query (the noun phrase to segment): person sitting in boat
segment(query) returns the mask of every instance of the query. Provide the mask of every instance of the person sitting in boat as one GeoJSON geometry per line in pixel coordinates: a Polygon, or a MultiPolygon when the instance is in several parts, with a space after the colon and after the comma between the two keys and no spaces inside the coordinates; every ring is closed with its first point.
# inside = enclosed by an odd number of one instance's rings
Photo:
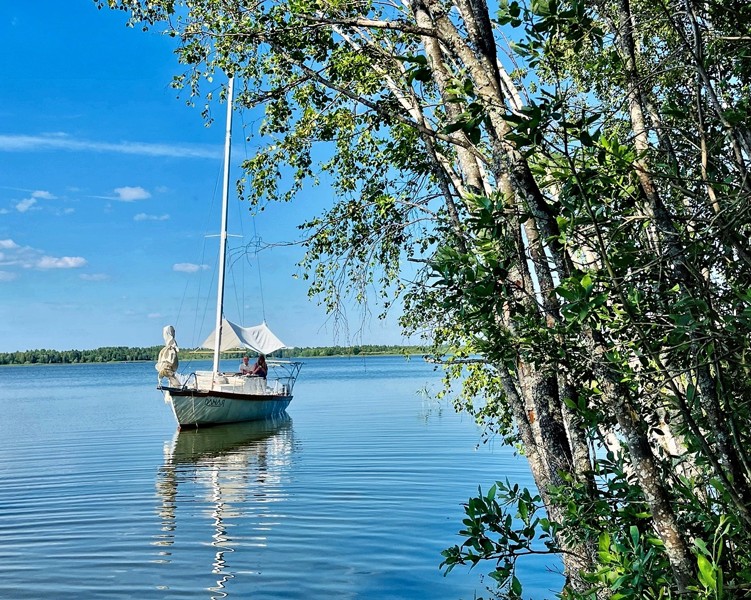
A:
{"type": "Polygon", "coordinates": [[[253,370],[254,366],[249,365],[249,356],[243,356],[242,361],[240,365],[238,370],[241,375],[247,376],[251,375],[253,370]]]}
{"type": "Polygon", "coordinates": [[[251,369],[250,374],[251,376],[266,377],[268,369],[264,354],[260,354],[256,362],[251,369]]]}

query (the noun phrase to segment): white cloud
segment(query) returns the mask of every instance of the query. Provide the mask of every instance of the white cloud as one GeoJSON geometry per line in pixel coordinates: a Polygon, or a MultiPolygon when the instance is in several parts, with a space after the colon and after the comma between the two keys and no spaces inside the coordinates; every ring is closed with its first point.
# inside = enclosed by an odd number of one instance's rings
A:
{"type": "Polygon", "coordinates": [[[114,191],[116,195],[116,199],[121,201],[128,202],[146,199],[152,196],[151,194],[143,188],[138,186],[134,187],[128,186],[117,188],[114,191]]]}
{"type": "Polygon", "coordinates": [[[41,253],[36,253],[31,249],[14,247],[12,252],[2,252],[0,255],[0,267],[8,267],[12,266],[26,268],[32,268],[34,259],[41,253]]]}
{"type": "Polygon", "coordinates": [[[152,319],[162,318],[162,314],[158,313],[151,313],[147,315],[147,318],[152,319]]]}
{"type": "Polygon", "coordinates": [[[56,257],[45,254],[42,250],[27,246],[19,246],[13,239],[1,239],[0,244],[0,267],[6,268],[13,267],[23,269],[39,269],[43,270],[58,269],[68,269],[77,268],[87,265],[86,259],[82,257],[72,257],[68,256],[56,257]]]}
{"type": "Polygon", "coordinates": [[[93,274],[80,274],[80,279],[87,281],[104,281],[109,279],[109,275],[102,273],[97,273],[93,274]]]}
{"type": "Polygon", "coordinates": [[[178,263],[173,266],[173,270],[177,272],[194,273],[198,271],[208,269],[208,265],[199,265],[191,263],[178,263]]]}
{"type": "Polygon", "coordinates": [[[12,272],[4,271],[0,271],[0,282],[7,282],[12,281],[17,278],[17,274],[12,272]]]}
{"type": "Polygon", "coordinates": [[[40,269],[60,269],[79,268],[86,265],[87,261],[82,257],[59,257],[43,256],[36,262],[36,267],[40,269]]]}
{"type": "Polygon", "coordinates": [[[24,213],[32,209],[37,210],[40,208],[37,204],[39,199],[46,200],[53,200],[58,198],[46,190],[36,190],[31,192],[30,196],[21,200],[16,203],[15,207],[18,212],[24,213]]]}
{"type": "Polygon", "coordinates": [[[38,201],[34,198],[28,198],[18,202],[15,207],[18,212],[24,213],[31,209],[38,201]]]}
{"type": "Polygon", "coordinates": [[[57,151],[55,150],[106,152],[147,156],[159,156],[183,158],[220,159],[222,155],[220,147],[211,147],[203,145],[173,144],[167,144],[136,142],[124,142],[114,143],[85,140],[78,140],[64,133],[31,135],[0,135],[0,152],[39,151],[57,151]]]}
{"type": "Polygon", "coordinates": [[[140,213],[134,216],[134,221],[145,221],[149,220],[154,221],[164,221],[169,219],[171,217],[167,214],[159,215],[149,215],[145,213],[140,213]]]}

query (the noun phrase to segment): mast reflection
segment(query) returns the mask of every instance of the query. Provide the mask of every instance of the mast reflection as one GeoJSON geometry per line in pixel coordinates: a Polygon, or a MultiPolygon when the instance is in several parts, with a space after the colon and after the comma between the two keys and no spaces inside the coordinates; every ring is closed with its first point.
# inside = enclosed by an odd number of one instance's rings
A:
{"type": "MultiPolygon", "coordinates": [[[[179,521],[188,521],[187,526],[193,528],[206,516],[211,524],[204,537],[215,550],[210,572],[218,578],[215,585],[208,588],[212,598],[225,598],[228,594],[226,584],[235,577],[228,555],[238,550],[240,546],[265,546],[269,523],[250,523],[257,535],[253,535],[244,527],[235,527],[233,536],[228,535],[228,526],[246,525],[253,514],[260,519],[267,517],[268,507],[260,509],[259,504],[263,505],[284,500],[287,494],[284,486],[294,448],[292,419],[286,414],[271,420],[223,425],[202,429],[177,431],[171,443],[165,443],[164,463],[157,473],[156,486],[161,502],[158,511],[161,521],[161,531],[153,544],[159,547],[159,562],[170,563],[179,521]],[[179,514],[187,510],[184,518],[179,514]]],[[[205,535],[194,530],[190,535],[201,538],[205,535]]]]}

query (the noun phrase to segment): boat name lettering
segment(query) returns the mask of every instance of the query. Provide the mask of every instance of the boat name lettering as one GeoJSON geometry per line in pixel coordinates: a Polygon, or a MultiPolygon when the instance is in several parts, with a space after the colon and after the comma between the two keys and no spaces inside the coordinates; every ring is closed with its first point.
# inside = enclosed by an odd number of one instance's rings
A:
{"type": "Polygon", "coordinates": [[[213,407],[223,407],[225,403],[225,399],[221,398],[206,398],[205,403],[206,406],[213,407]]]}

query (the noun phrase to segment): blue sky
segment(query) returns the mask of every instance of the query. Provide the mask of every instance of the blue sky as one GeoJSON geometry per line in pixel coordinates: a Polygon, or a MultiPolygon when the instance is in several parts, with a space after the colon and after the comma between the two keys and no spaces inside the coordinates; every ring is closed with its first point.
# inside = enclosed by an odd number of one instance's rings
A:
{"type": "MultiPolygon", "coordinates": [[[[125,14],[97,9],[91,0],[0,2],[0,76],[0,352],[41,348],[60,349],[159,345],[164,324],[175,324],[179,345],[196,346],[212,329],[217,239],[205,236],[218,232],[224,107],[217,108],[215,126],[205,127],[198,108],[190,108],[168,84],[181,69],[173,52],[174,40],[125,27],[125,14]]],[[[347,344],[347,332],[335,329],[321,308],[307,299],[305,282],[293,279],[301,249],[281,246],[260,253],[260,286],[257,265],[251,261],[246,272],[231,277],[226,306],[227,317],[251,326],[265,318],[273,331],[290,346],[347,344]]],[[[243,236],[229,241],[236,248],[248,243],[254,231],[267,243],[293,241],[298,235],[295,225],[325,206],[327,191],[315,188],[293,205],[275,205],[253,220],[242,203],[234,201],[230,207],[231,233],[243,236]]],[[[354,343],[403,343],[394,322],[384,324],[373,318],[354,343]]],[[[253,151],[242,142],[242,118],[237,118],[233,151],[236,164],[253,151]]],[[[351,311],[350,337],[362,326],[357,310],[351,311]]]]}

